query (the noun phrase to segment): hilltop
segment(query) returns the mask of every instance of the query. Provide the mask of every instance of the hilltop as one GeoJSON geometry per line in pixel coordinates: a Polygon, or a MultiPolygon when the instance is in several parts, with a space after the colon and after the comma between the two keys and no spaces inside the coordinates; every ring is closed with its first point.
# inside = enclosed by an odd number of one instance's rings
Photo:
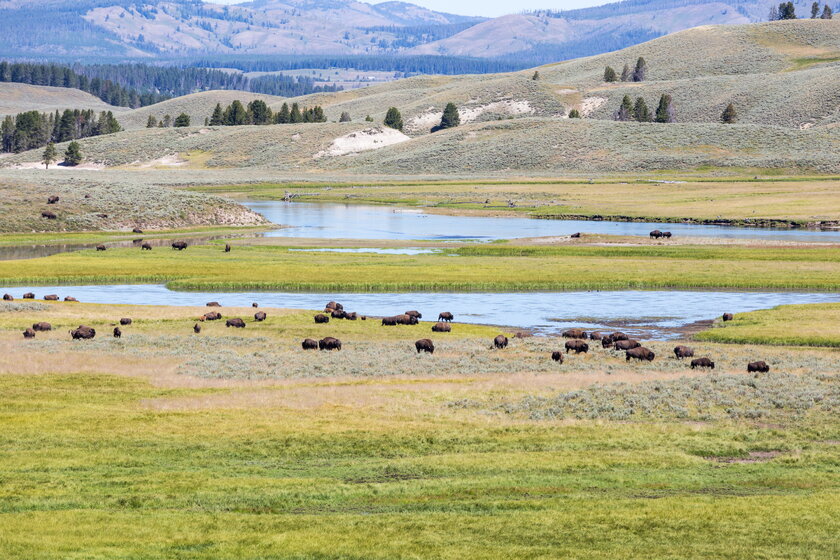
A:
{"type": "Polygon", "coordinates": [[[0,116],[7,115],[12,115],[26,111],[53,112],[57,110],[62,111],[69,108],[74,109],[101,111],[111,111],[117,113],[128,111],[123,107],[115,107],[104,102],[92,95],[76,89],[44,86],[35,86],[24,84],[0,82],[0,116]]]}

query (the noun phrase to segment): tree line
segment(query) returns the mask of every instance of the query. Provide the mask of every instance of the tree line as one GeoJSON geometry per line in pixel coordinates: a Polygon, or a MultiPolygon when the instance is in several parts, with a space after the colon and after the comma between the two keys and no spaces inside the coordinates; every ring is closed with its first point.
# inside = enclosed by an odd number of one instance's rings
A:
{"type": "MultiPolygon", "coordinates": [[[[792,2],[783,2],[776,6],[772,6],[768,17],[769,21],[790,20],[798,19],[795,9],[795,4],[792,2]]],[[[821,6],[820,2],[814,1],[811,7],[810,16],[811,19],[819,19],[828,20],[833,19],[833,9],[827,4],[821,6]]]]}
{"type": "Polygon", "coordinates": [[[644,122],[669,123],[676,122],[675,108],[671,95],[667,94],[661,95],[656,111],[651,112],[644,98],[638,97],[635,103],[629,95],[625,95],[619,108],[614,114],[614,120],[625,122],[631,121],[644,122]]]}
{"type": "Polygon", "coordinates": [[[43,113],[32,111],[21,113],[14,116],[6,116],[0,125],[0,151],[17,153],[42,147],[54,142],[62,142],[117,132],[122,129],[111,111],[102,111],[98,115],[92,110],[67,109],[63,112],[43,113]]]}
{"type": "Polygon", "coordinates": [[[632,71],[628,63],[624,65],[621,75],[619,76],[611,66],[606,66],[604,73],[604,82],[612,83],[616,82],[620,79],[621,82],[641,82],[645,80],[647,75],[647,65],[645,60],[643,57],[639,57],[632,71]]]}
{"type": "Polygon", "coordinates": [[[245,106],[239,100],[235,100],[223,110],[221,104],[217,104],[211,116],[205,120],[205,124],[212,126],[270,125],[275,124],[320,123],[327,121],[323,108],[319,105],[310,108],[302,107],[296,102],[291,105],[284,103],[279,111],[275,112],[262,100],[253,100],[245,106]]]}

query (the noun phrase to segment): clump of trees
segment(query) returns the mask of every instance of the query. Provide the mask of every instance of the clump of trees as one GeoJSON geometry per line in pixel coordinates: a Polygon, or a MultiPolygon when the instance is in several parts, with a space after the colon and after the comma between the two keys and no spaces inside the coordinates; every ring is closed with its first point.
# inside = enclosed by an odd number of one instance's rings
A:
{"type": "Polygon", "coordinates": [[[21,113],[14,116],[6,116],[0,125],[0,151],[17,153],[28,150],[44,147],[51,143],[57,143],[117,132],[122,129],[111,111],[103,111],[98,115],[92,110],[68,110],[63,112],[43,113],[32,111],[21,113]]]}
{"type": "MultiPolygon", "coordinates": [[[[796,14],[794,2],[781,2],[778,6],[772,5],[768,19],[771,21],[790,20],[798,19],[796,14]]],[[[833,10],[827,3],[821,8],[820,2],[814,1],[811,7],[811,19],[820,19],[829,20],[833,18],[833,10]]]]}
{"type": "Polygon", "coordinates": [[[321,105],[310,108],[301,108],[298,103],[294,103],[290,106],[285,102],[279,111],[274,113],[263,100],[252,100],[246,107],[238,100],[234,100],[230,105],[223,109],[221,104],[217,104],[207,123],[212,126],[226,126],[259,125],[309,123],[319,123],[328,121],[321,105]]]}
{"type": "Polygon", "coordinates": [[[579,110],[575,108],[570,111],[568,117],[571,119],[580,119],[583,117],[582,116],[579,110]]]}
{"type": "Polygon", "coordinates": [[[175,118],[174,123],[174,127],[189,127],[191,122],[190,116],[182,112],[178,117],[175,118]]]}
{"type": "Polygon", "coordinates": [[[80,164],[83,158],[81,151],[81,147],[79,143],[73,140],[68,146],[65,152],[64,157],[64,165],[69,166],[76,166],[80,164]]]}
{"type": "Polygon", "coordinates": [[[663,94],[660,98],[656,111],[652,113],[644,98],[638,97],[634,102],[629,95],[625,95],[619,108],[614,114],[614,120],[625,122],[635,121],[643,122],[671,123],[675,122],[675,112],[672,97],[667,94],[663,94]]]}
{"type": "MultiPolygon", "coordinates": [[[[647,75],[647,63],[643,57],[639,57],[636,63],[635,67],[631,68],[629,64],[625,64],[620,77],[620,81],[625,82],[641,82],[645,80],[647,75]]],[[[606,66],[604,73],[604,82],[611,83],[616,82],[619,78],[616,72],[611,66],[606,66]]]]}

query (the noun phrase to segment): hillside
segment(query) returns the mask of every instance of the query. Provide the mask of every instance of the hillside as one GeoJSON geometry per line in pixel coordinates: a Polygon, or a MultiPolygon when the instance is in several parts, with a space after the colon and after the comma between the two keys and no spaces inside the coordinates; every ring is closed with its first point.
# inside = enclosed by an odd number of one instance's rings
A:
{"type": "Polygon", "coordinates": [[[27,111],[52,112],[69,108],[99,111],[112,111],[121,119],[120,113],[125,112],[126,108],[109,105],[92,95],[76,89],[52,87],[0,82],[0,116],[11,115],[27,111]]]}

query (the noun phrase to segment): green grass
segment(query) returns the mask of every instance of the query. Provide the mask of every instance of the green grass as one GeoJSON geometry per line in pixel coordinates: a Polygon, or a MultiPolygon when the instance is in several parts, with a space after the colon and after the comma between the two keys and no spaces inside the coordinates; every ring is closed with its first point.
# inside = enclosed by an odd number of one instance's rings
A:
{"type": "Polygon", "coordinates": [[[464,247],[444,254],[405,256],[397,255],[309,253],[290,251],[283,247],[239,246],[226,255],[219,246],[197,246],[180,253],[165,248],[143,253],[138,249],[113,249],[103,253],[90,250],[23,261],[0,262],[0,285],[102,284],[125,283],[167,283],[172,289],[221,291],[228,290],[352,291],[363,292],[392,291],[534,291],[592,289],[699,288],[837,290],[840,266],[831,248],[667,247],[581,247],[523,248],[507,246],[464,247]]]}
{"type": "Polygon", "coordinates": [[[840,304],[810,304],[783,306],[737,315],[734,321],[720,324],[715,328],[698,334],[697,338],[704,341],[746,344],[790,345],[840,348],[840,304]]]}

